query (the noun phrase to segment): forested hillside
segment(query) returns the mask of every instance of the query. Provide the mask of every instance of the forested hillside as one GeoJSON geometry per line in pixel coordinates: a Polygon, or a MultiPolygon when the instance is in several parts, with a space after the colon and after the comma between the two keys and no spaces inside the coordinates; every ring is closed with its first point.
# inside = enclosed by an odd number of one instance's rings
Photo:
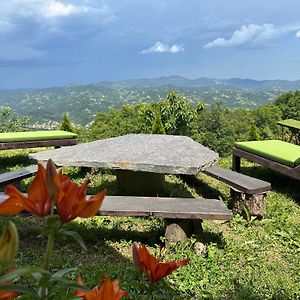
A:
{"type": "MultiPolygon", "coordinates": [[[[229,154],[235,141],[242,140],[252,140],[278,138],[280,133],[277,121],[288,118],[300,119],[300,91],[290,92],[279,95],[274,102],[260,106],[255,109],[235,108],[229,108],[219,101],[215,101],[210,105],[200,101],[195,103],[181,94],[171,91],[162,99],[155,103],[126,104],[121,107],[98,113],[88,127],[74,125],[72,130],[78,133],[80,141],[89,141],[122,135],[130,133],[144,133],[186,135],[216,151],[221,155],[229,154]]],[[[2,109],[0,116],[1,132],[27,130],[31,128],[27,117],[21,117],[17,115],[10,109],[2,109]]],[[[64,124],[72,119],[72,115],[64,114],[63,119],[64,124]]]]}
{"type": "Polygon", "coordinates": [[[128,80],[112,82],[103,82],[98,84],[82,85],[69,85],[62,87],[51,88],[36,90],[0,90],[0,107],[9,107],[18,114],[24,116],[30,116],[31,124],[36,122],[43,124],[52,121],[60,121],[63,112],[68,112],[73,122],[77,124],[86,125],[92,121],[98,112],[106,112],[112,108],[119,108],[126,104],[151,103],[157,102],[164,98],[170,90],[174,90],[188,98],[194,105],[201,101],[209,105],[216,101],[221,101],[227,108],[245,108],[254,109],[263,104],[270,103],[279,95],[284,91],[300,89],[300,81],[284,81],[280,80],[258,81],[238,78],[225,80],[205,78],[196,79],[192,80],[176,76],[162,78],[151,79],[128,80]]]}
{"type": "Polygon", "coordinates": [[[167,97],[154,104],[148,104],[126,105],[121,108],[111,110],[106,113],[99,113],[90,127],[79,131],[80,137],[83,141],[88,141],[121,135],[129,133],[158,133],[186,135],[216,151],[221,155],[229,154],[235,141],[242,140],[251,140],[279,138],[279,128],[276,122],[282,119],[291,118],[300,119],[300,92],[296,91],[283,94],[277,98],[275,102],[257,107],[257,109],[251,110],[240,108],[231,109],[226,107],[220,102],[215,102],[209,106],[201,102],[195,104],[189,101],[183,96],[172,92],[168,93],[167,97]]]}

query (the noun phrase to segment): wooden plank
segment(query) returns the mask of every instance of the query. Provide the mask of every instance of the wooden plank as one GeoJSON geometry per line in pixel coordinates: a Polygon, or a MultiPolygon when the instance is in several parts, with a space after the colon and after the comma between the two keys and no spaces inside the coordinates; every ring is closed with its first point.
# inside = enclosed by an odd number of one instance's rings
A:
{"type": "Polygon", "coordinates": [[[270,169],[283,174],[287,176],[291,177],[295,179],[300,180],[300,166],[293,168],[276,162],[268,159],[249,152],[240,149],[234,148],[233,148],[232,152],[235,156],[244,158],[248,160],[256,163],[266,167],[270,169]]]}
{"type": "MultiPolygon", "coordinates": [[[[98,214],[100,216],[147,216],[165,218],[192,219],[199,219],[230,220],[232,217],[232,213],[221,200],[213,199],[180,198],[169,198],[147,197],[119,196],[106,196],[104,200],[101,208],[98,214]]],[[[0,195],[0,203],[5,200],[7,196],[2,193],[0,195]]]]}
{"type": "Polygon", "coordinates": [[[248,194],[256,194],[263,193],[271,189],[271,184],[265,181],[255,178],[242,174],[238,173],[234,171],[217,166],[212,166],[203,171],[203,172],[208,175],[217,179],[225,183],[238,190],[248,194]]]}
{"type": "Polygon", "coordinates": [[[37,165],[30,165],[30,166],[17,170],[4,173],[0,174],[0,186],[4,186],[11,183],[17,182],[29,177],[33,176],[37,171],[37,165]]]}
{"type": "Polygon", "coordinates": [[[69,146],[76,145],[78,140],[74,139],[58,139],[56,140],[50,140],[32,141],[12,142],[1,142],[0,145],[0,150],[17,149],[29,148],[42,147],[46,147],[55,146],[53,147],[69,146]]]}

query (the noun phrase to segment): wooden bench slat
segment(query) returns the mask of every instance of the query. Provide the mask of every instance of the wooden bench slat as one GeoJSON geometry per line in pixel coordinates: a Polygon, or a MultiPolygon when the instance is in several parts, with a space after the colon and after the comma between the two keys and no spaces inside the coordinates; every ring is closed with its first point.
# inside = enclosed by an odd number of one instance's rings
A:
{"type": "Polygon", "coordinates": [[[20,181],[24,179],[32,176],[37,172],[38,166],[36,165],[31,165],[21,169],[0,174],[0,186],[4,186],[8,184],[20,181]]]}
{"type": "Polygon", "coordinates": [[[221,181],[225,183],[238,190],[248,194],[256,194],[263,193],[271,189],[271,184],[265,181],[255,178],[227,169],[217,166],[211,166],[202,172],[221,181]]]}
{"type": "MultiPolygon", "coordinates": [[[[230,220],[232,217],[232,213],[221,200],[213,199],[180,198],[141,197],[131,196],[106,196],[104,200],[101,208],[98,214],[100,216],[148,216],[164,218],[193,219],[203,219],[226,220],[230,220]]],[[[0,195],[0,203],[8,197],[2,193],[0,195]]]]}
{"type": "Polygon", "coordinates": [[[105,200],[102,205],[99,215],[148,216],[167,218],[205,219],[223,219],[227,220],[232,218],[232,214],[222,201],[214,199],[179,198],[148,197],[124,196],[106,196],[105,200]]]}

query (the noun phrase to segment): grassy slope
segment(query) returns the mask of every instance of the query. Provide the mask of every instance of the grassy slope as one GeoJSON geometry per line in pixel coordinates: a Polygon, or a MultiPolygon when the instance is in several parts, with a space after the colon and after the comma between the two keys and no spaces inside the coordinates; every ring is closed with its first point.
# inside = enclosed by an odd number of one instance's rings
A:
{"type": "MultiPolygon", "coordinates": [[[[207,257],[197,257],[191,249],[194,242],[193,237],[184,245],[174,245],[163,252],[163,260],[179,260],[188,257],[191,263],[183,267],[159,284],[153,293],[153,299],[201,299],[202,291],[206,290],[213,294],[215,299],[295,299],[300,298],[300,274],[299,270],[300,260],[300,191],[299,182],[287,178],[251,164],[244,164],[243,172],[271,182],[273,187],[268,196],[267,215],[263,221],[254,220],[249,223],[237,214],[231,222],[223,223],[204,221],[205,240],[208,250],[207,257]]],[[[99,217],[86,220],[76,220],[69,225],[83,236],[89,252],[84,252],[78,245],[69,240],[56,243],[54,258],[52,264],[53,270],[68,267],[77,267],[85,282],[91,286],[96,285],[101,274],[110,274],[112,278],[118,278],[122,288],[128,291],[133,299],[145,299],[142,288],[132,284],[137,278],[131,260],[131,245],[133,241],[146,243],[153,253],[158,253],[163,233],[163,221],[159,219],[139,218],[119,218],[99,217]]],[[[18,226],[20,232],[21,244],[16,261],[17,266],[42,263],[45,240],[40,234],[40,221],[34,217],[15,216],[17,217],[1,217],[0,224],[12,218],[18,226]]],[[[226,203],[229,199],[229,187],[204,175],[200,175],[202,183],[197,186],[190,186],[177,177],[167,176],[167,190],[170,195],[214,197],[222,197],[226,203]]],[[[107,187],[110,194],[118,193],[114,177],[108,173],[97,176],[83,173],[74,167],[63,170],[78,182],[87,177],[92,180],[90,193],[107,187]]],[[[30,150],[2,152],[0,156],[0,172],[16,169],[29,164],[26,155],[30,150]]],[[[230,167],[230,158],[220,160],[222,166],[230,167]]],[[[65,291],[58,291],[57,299],[64,299],[65,291]]],[[[21,183],[24,190],[29,181],[29,179],[21,183]]],[[[25,279],[24,284],[29,284],[30,280],[25,279]]],[[[70,276],[75,278],[76,274],[70,276]]]]}

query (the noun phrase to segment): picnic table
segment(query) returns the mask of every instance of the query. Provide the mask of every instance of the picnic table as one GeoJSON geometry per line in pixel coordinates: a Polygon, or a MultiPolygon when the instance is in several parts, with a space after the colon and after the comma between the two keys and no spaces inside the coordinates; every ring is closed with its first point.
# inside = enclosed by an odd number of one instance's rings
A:
{"type": "Polygon", "coordinates": [[[116,175],[118,184],[120,188],[125,194],[155,196],[163,194],[164,190],[165,174],[181,174],[194,175],[217,163],[219,157],[217,153],[207,148],[188,137],[184,136],[158,135],[146,134],[129,134],[123,136],[79,144],[74,146],[31,154],[28,156],[38,162],[45,162],[51,158],[57,166],[72,166],[98,168],[111,169],[116,175]]]}
{"type": "Polygon", "coordinates": [[[300,121],[292,119],[285,119],[287,120],[282,120],[277,122],[277,124],[281,126],[281,137],[283,141],[284,139],[284,127],[289,129],[291,133],[289,140],[290,143],[294,137],[297,145],[300,145],[300,121]]]}

